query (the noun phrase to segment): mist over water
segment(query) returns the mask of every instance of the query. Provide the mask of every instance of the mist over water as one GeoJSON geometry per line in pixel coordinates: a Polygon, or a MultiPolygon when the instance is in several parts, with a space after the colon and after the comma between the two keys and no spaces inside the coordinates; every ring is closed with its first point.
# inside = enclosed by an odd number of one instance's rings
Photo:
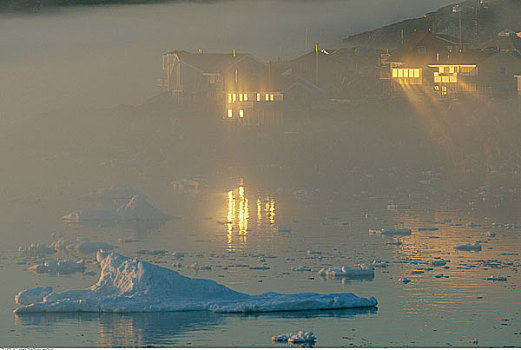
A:
{"type": "Polygon", "coordinates": [[[417,98],[408,91],[401,100],[358,101],[336,108],[288,113],[280,123],[265,127],[242,128],[225,123],[202,107],[179,107],[154,84],[161,76],[161,54],[174,50],[214,52],[248,52],[264,60],[288,59],[305,53],[305,30],[310,29],[310,46],[319,41],[321,47],[338,47],[345,36],[434,10],[453,1],[227,1],[195,4],[188,2],[153,5],[65,8],[40,14],[0,16],[0,238],[0,280],[9,282],[0,287],[0,329],[10,330],[0,336],[0,344],[7,346],[273,346],[270,336],[300,329],[311,330],[319,337],[317,346],[471,346],[476,336],[481,346],[519,345],[520,305],[519,249],[521,161],[519,101],[514,98],[494,100],[462,100],[449,103],[417,98]],[[58,252],[55,257],[86,260],[88,274],[34,274],[28,269],[40,259],[17,254],[17,247],[78,237],[113,244],[118,252],[176,270],[189,277],[208,278],[244,293],[349,292],[378,299],[378,309],[236,316],[204,313],[124,315],[13,315],[14,295],[24,288],[49,285],[60,291],[89,287],[98,280],[99,271],[93,254],[58,252]],[[151,223],[147,221],[66,223],[60,217],[75,210],[115,208],[117,203],[90,200],[88,195],[116,184],[128,185],[162,211],[180,219],[151,223]],[[377,269],[373,279],[322,278],[315,273],[322,267],[350,266],[375,260],[386,260],[390,266],[377,269]],[[367,232],[379,228],[412,228],[412,235],[399,237],[367,232]],[[482,241],[482,251],[457,251],[455,245],[482,241]],[[506,282],[485,281],[491,274],[508,277],[506,282]],[[166,255],[150,255],[139,251],[165,249],[166,255]],[[191,269],[191,264],[212,265],[212,270],[191,269]],[[431,261],[447,260],[447,266],[434,266],[431,261]],[[195,180],[200,187],[178,187],[195,180]],[[173,258],[172,252],[185,252],[183,259],[173,258]],[[313,271],[291,271],[291,267],[306,267],[313,271]],[[400,276],[412,279],[410,284],[399,283],[400,276]],[[265,264],[269,270],[249,269],[265,264]],[[493,237],[484,235],[488,230],[498,234],[493,237]]]}

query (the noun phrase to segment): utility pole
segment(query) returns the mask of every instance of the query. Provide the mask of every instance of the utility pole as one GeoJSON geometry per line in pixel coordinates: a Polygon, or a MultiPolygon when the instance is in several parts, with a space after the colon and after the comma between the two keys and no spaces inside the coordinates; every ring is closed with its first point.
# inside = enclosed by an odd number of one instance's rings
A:
{"type": "Polygon", "coordinates": [[[320,44],[316,43],[315,50],[315,83],[318,87],[319,79],[319,61],[318,63],[319,57],[319,45],[320,44]]]}
{"type": "Polygon", "coordinates": [[[306,28],[305,35],[305,52],[307,53],[309,50],[309,28],[306,28]]]}
{"type": "Polygon", "coordinates": [[[462,44],[462,8],[460,4],[458,4],[452,8],[452,12],[454,13],[458,13],[459,21],[459,52],[461,52],[463,51],[462,44]]]}

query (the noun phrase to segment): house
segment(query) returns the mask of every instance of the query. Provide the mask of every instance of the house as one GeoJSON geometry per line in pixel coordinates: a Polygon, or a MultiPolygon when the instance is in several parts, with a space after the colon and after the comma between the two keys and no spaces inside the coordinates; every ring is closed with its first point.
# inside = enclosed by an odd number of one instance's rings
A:
{"type": "Polygon", "coordinates": [[[517,91],[518,95],[520,95],[521,97],[521,73],[519,74],[515,74],[514,77],[516,78],[517,82],[517,91]]]}
{"type": "Polygon", "coordinates": [[[452,56],[428,66],[433,69],[433,91],[443,96],[454,96],[459,94],[472,93],[478,93],[491,96],[508,95],[515,93],[517,89],[516,81],[514,75],[521,70],[521,56],[515,53],[505,52],[473,51],[452,56]]]}
{"type": "Polygon", "coordinates": [[[391,82],[391,88],[396,88],[403,85],[416,85],[420,86],[430,81],[429,70],[427,66],[449,56],[454,53],[467,51],[467,43],[460,47],[458,39],[444,34],[435,34],[426,30],[417,30],[407,36],[402,46],[390,53],[381,54],[381,63],[383,70],[380,75],[380,80],[387,80],[391,82]]]}
{"type": "Polygon", "coordinates": [[[242,120],[252,114],[255,109],[257,114],[267,115],[262,110],[268,107],[272,110],[273,105],[283,100],[282,94],[270,88],[270,77],[268,65],[260,61],[250,54],[236,53],[234,49],[233,53],[193,53],[181,50],[164,54],[162,60],[162,68],[166,73],[166,78],[160,79],[159,84],[163,87],[181,104],[189,104],[206,105],[217,110],[221,117],[227,120],[242,120]]]}
{"type": "Polygon", "coordinates": [[[497,34],[494,38],[479,44],[473,47],[473,49],[486,51],[503,52],[514,52],[521,53],[521,33],[517,33],[509,29],[505,29],[497,34]]]}

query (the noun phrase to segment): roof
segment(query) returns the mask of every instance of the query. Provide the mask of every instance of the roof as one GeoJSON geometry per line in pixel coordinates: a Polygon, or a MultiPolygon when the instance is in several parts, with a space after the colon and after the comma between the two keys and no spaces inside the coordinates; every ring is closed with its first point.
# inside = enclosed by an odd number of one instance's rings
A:
{"type": "Polygon", "coordinates": [[[248,54],[239,53],[235,54],[231,53],[193,53],[183,50],[170,52],[168,54],[176,54],[182,62],[186,63],[200,70],[205,73],[219,73],[224,71],[246,58],[249,57],[261,64],[259,61],[252,56],[248,54]]]}
{"type": "Polygon", "coordinates": [[[477,65],[481,63],[486,60],[498,55],[504,55],[513,57],[521,60],[521,56],[519,54],[507,52],[502,52],[480,51],[474,50],[460,53],[454,53],[446,57],[440,57],[440,60],[436,63],[430,64],[430,66],[443,65],[470,65],[472,64],[477,65]]]}
{"type": "Polygon", "coordinates": [[[476,49],[486,50],[505,51],[512,51],[510,52],[516,51],[521,52],[521,38],[514,33],[504,34],[503,35],[501,31],[495,38],[484,42],[475,46],[476,49]]]}
{"type": "Polygon", "coordinates": [[[398,48],[392,52],[390,58],[387,60],[390,62],[402,62],[406,60],[415,50],[419,46],[426,46],[430,44],[430,46],[436,46],[443,47],[445,43],[456,44],[460,41],[459,40],[449,35],[443,34],[433,34],[432,32],[425,30],[416,30],[408,35],[403,45],[398,48]]]}

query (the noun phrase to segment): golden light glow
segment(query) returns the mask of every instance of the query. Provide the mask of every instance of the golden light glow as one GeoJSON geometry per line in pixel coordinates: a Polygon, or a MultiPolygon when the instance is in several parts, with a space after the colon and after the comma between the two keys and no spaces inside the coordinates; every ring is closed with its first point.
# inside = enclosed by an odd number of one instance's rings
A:
{"type": "Polygon", "coordinates": [[[239,95],[239,101],[242,102],[243,100],[243,95],[241,92],[239,95]]]}
{"type": "Polygon", "coordinates": [[[270,94],[270,101],[274,101],[274,94],[270,94]]]}
{"type": "Polygon", "coordinates": [[[244,101],[248,101],[248,94],[245,93],[244,96],[244,101]]]}
{"type": "Polygon", "coordinates": [[[239,111],[239,116],[240,118],[244,118],[244,111],[245,110],[241,109],[239,111]]]}
{"type": "Polygon", "coordinates": [[[257,101],[260,101],[261,99],[261,94],[259,93],[255,94],[257,95],[256,98],[257,96],[257,101]]]}
{"type": "Polygon", "coordinates": [[[230,93],[228,93],[228,103],[232,103],[232,94],[230,93]]]}
{"type": "Polygon", "coordinates": [[[265,101],[269,101],[269,94],[266,93],[265,96],[265,101]]]}
{"type": "Polygon", "coordinates": [[[232,109],[228,109],[227,114],[228,118],[232,118],[233,117],[233,113],[232,109]]]}
{"type": "Polygon", "coordinates": [[[233,97],[233,102],[235,103],[237,99],[237,96],[234,92],[233,97]]]}

